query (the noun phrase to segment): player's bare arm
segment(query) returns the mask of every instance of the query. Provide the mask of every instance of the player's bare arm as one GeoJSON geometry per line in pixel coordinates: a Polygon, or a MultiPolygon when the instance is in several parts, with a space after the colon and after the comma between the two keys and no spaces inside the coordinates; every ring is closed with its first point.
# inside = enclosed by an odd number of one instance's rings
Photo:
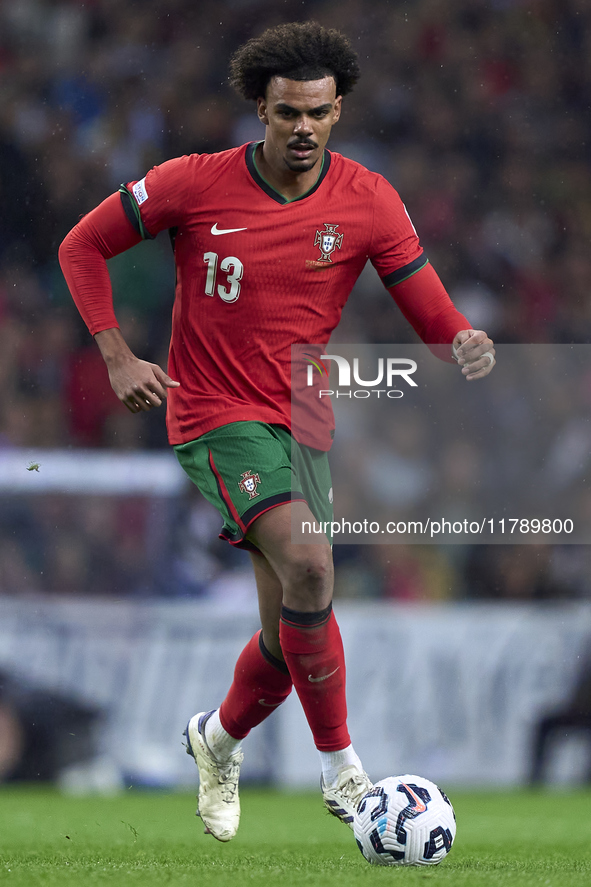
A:
{"type": "Polygon", "coordinates": [[[170,378],[159,366],[137,358],[131,351],[118,328],[103,330],[94,336],[107,367],[111,385],[119,400],[133,413],[150,410],[161,405],[167,396],[167,388],[178,387],[180,383],[170,378]]]}
{"type": "Polygon", "coordinates": [[[488,376],[496,362],[493,342],[483,330],[462,330],[457,333],[453,341],[452,347],[453,353],[462,368],[462,372],[468,381],[479,379],[488,376]]]}

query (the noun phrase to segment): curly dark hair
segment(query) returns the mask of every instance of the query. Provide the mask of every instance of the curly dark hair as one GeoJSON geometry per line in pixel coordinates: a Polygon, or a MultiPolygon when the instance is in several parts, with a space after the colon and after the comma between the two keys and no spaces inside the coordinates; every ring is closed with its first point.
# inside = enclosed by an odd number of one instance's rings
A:
{"type": "Polygon", "coordinates": [[[333,76],[336,82],[337,95],[345,95],[351,91],[359,76],[359,67],[356,53],[345,35],[334,29],[326,29],[315,21],[282,24],[268,29],[259,36],[249,40],[235,52],[230,62],[230,83],[242,97],[248,100],[256,100],[264,95],[271,77],[278,76],[297,81],[322,79],[326,76],[333,76]]]}

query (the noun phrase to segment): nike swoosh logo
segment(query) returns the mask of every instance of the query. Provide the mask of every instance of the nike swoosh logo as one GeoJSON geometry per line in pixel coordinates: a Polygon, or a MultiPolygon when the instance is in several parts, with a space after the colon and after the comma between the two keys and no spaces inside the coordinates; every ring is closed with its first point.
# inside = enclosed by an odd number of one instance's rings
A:
{"type": "Polygon", "coordinates": [[[427,808],[425,804],[410,787],[405,783],[400,783],[404,786],[415,801],[415,805],[412,809],[414,813],[420,813],[425,812],[427,808]]]}
{"type": "Polygon", "coordinates": [[[332,672],[326,675],[318,677],[313,677],[312,675],[308,675],[308,680],[311,682],[320,682],[326,680],[333,675],[339,670],[340,666],[337,666],[332,672]]]}
{"type": "Polygon", "coordinates": [[[247,230],[246,226],[242,228],[222,229],[218,229],[216,222],[211,229],[211,235],[222,235],[247,230]]]}
{"type": "Polygon", "coordinates": [[[263,699],[259,699],[258,701],[262,706],[267,707],[275,707],[281,704],[282,703],[268,703],[263,699]]]}

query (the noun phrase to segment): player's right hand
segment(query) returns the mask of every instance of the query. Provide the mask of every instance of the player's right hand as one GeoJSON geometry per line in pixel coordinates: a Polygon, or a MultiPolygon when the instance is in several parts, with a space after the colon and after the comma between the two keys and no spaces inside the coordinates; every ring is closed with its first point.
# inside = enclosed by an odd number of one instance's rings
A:
{"type": "Polygon", "coordinates": [[[96,333],[94,337],[107,366],[111,385],[119,400],[133,413],[150,410],[161,405],[167,396],[167,388],[179,387],[180,383],[172,379],[159,366],[137,358],[129,348],[117,326],[96,333]]]}
{"type": "Polygon", "coordinates": [[[132,357],[108,366],[109,376],[112,388],[119,399],[132,413],[147,411],[159,406],[166,400],[168,388],[179,387],[180,383],[172,379],[160,366],[132,357]]]}

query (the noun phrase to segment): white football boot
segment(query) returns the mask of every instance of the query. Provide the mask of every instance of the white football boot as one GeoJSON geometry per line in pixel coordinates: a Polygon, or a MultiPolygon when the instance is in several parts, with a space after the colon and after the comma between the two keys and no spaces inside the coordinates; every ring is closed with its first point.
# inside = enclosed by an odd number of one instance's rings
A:
{"type": "Polygon", "coordinates": [[[361,800],[366,793],[372,789],[373,785],[365,771],[359,769],[354,765],[348,765],[341,770],[336,785],[330,787],[326,787],[321,777],[321,782],[324,804],[331,813],[353,829],[353,823],[354,815],[361,800]]]}
{"type": "Polygon", "coordinates": [[[240,805],[238,788],[240,769],[243,759],[243,753],[237,750],[225,761],[216,759],[205,739],[205,725],[214,710],[207,712],[200,712],[190,719],[184,734],[187,741],[187,753],[193,757],[197,765],[199,773],[199,787],[197,815],[201,817],[205,827],[205,834],[212,834],[218,841],[227,842],[234,837],[238,829],[240,818],[240,805]]]}

